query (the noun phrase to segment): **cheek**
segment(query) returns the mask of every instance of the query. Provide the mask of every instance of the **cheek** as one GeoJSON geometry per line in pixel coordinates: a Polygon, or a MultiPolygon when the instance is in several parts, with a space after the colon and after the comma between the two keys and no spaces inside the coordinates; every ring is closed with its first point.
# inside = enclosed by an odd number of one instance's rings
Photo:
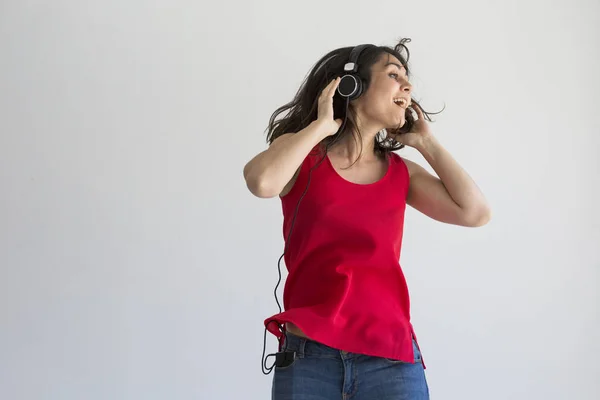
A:
{"type": "Polygon", "coordinates": [[[365,92],[362,102],[363,110],[370,116],[383,119],[389,122],[394,122],[390,120],[398,122],[400,118],[404,119],[403,112],[392,100],[397,91],[393,86],[395,85],[384,82],[373,82],[366,94],[365,92]]]}

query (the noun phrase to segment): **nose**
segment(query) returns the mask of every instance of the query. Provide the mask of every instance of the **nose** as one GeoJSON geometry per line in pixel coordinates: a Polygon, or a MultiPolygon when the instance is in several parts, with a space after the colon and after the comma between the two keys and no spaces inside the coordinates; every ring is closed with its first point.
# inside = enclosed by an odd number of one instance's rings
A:
{"type": "Polygon", "coordinates": [[[412,86],[406,79],[401,85],[401,90],[402,92],[410,94],[412,91],[412,86]]]}

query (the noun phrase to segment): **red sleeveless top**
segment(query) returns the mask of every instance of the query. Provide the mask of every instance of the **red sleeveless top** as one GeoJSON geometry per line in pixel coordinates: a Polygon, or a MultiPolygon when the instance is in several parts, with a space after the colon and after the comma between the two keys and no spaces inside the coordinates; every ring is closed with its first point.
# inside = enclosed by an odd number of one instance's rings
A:
{"type": "MultiPolygon", "coordinates": [[[[328,156],[312,171],[310,186],[301,202],[285,256],[288,275],[284,288],[284,311],[265,320],[266,328],[281,340],[282,336],[276,323],[284,326],[285,322],[292,322],[313,340],[340,350],[410,362],[414,361],[412,341],[414,334],[410,320],[409,291],[399,263],[403,233],[404,218],[409,181],[408,167],[396,153],[387,155],[388,167],[384,177],[372,184],[351,183],[340,176],[334,168],[328,156]]],[[[290,192],[281,198],[283,213],[283,233],[286,240],[298,201],[306,187],[310,169],[324,157],[316,147],[302,163],[298,177],[290,192]]]]}

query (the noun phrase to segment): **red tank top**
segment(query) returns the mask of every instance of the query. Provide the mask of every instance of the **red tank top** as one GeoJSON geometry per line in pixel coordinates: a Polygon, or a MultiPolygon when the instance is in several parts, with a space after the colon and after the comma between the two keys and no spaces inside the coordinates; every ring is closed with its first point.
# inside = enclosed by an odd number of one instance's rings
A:
{"type": "MultiPolygon", "coordinates": [[[[387,155],[388,167],[384,177],[372,184],[354,184],[342,178],[334,168],[328,156],[312,171],[310,186],[300,204],[288,247],[284,258],[288,272],[283,295],[284,311],[265,320],[266,328],[281,340],[282,336],[276,323],[284,326],[285,322],[292,322],[313,340],[337,349],[362,354],[389,358],[410,362],[414,361],[412,341],[414,334],[410,320],[409,291],[399,263],[403,233],[403,227],[409,180],[408,167],[396,153],[387,155]]],[[[291,191],[281,198],[283,213],[283,233],[286,240],[298,201],[306,187],[310,168],[322,159],[324,154],[315,148],[302,163],[298,177],[291,191]]]]}

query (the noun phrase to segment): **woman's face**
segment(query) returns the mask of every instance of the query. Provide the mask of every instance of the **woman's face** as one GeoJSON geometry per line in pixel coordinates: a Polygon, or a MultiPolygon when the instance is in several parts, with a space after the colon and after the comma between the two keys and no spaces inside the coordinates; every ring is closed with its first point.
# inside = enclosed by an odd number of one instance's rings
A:
{"type": "Polygon", "coordinates": [[[406,70],[398,59],[391,54],[385,53],[380,58],[372,67],[371,72],[371,82],[366,92],[355,101],[355,106],[359,114],[361,121],[369,126],[376,126],[378,130],[385,128],[396,128],[404,125],[406,109],[410,104],[412,86],[408,81],[406,70]]]}

